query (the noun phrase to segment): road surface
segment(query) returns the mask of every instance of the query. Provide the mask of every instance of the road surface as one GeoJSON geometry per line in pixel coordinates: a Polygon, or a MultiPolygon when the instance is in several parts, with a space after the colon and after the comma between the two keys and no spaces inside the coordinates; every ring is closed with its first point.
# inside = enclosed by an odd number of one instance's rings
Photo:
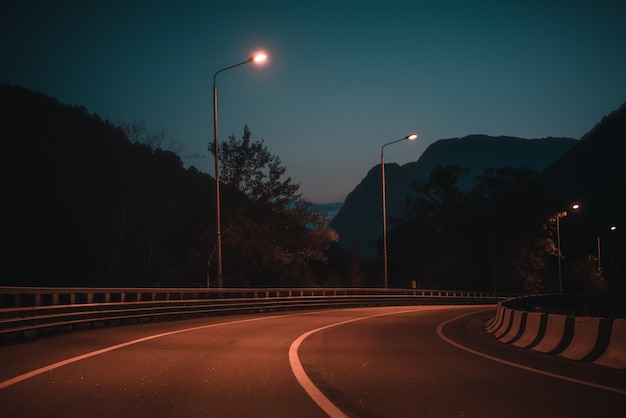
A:
{"type": "Polygon", "coordinates": [[[118,327],[65,334],[0,348],[0,416],[5,417],[430,417],[626,417],[626,372],[522,350],[501,343],[483,331],[483,323],[495,313],[494,306],[415,306],[291,312],[204,318],[118,327]]]}

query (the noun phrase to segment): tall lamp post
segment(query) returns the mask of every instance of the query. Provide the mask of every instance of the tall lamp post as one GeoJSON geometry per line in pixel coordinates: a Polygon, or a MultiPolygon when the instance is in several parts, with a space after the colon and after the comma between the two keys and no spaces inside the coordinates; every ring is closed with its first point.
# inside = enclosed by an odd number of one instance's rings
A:
{"type": "MultiPolygon", "coordinates": [[[[601,258],[601,238],[599,233],[597,236],[597,255],[598,273],[601,280],[603,277],[601,258]]],[[[617,226],[613,225],[609,226],[609,231],[612,232],[616,230],[617,230],[617,226]]]]}
{"type": "Polygon", "coordinates": [[[408,140],[414,141],[419,136],[416,134],[410,134],[403,138],[384,144],[381,149],[381,167],[382,189],[382,201],[383,223],[383,247],[384,269],[384,287],[388,289],[388,267],[387,244],[387,226],[386,203],[386,185],[385,174],[384,151],[385,146],[393,144],[401,141],[408,140]]]}
{"type": "MultiPolygon", "coordinates": [[[[218,287],[223,287],[222,257],[221,234],[221,214],[219,170],[219,154],[218,131],[218,116],[217,93],[216,77],[220,73],[251,62],[260,63],[264,62],[267,57],[265,53],[259,53],[250,57],[246,60],[237,64],[218,70],[213,77],[213,111],[214,133],[215,176],[216,206],[216,239],[217,261],[217,271],[218,287]]],[[[209,272],[207,269],[207,287],[210,287],[209,272]]],[[[210,266],[210,258],[208,261],[210,266]]]]}
{"type": "MultiPolygon", "coordinates": [[[[556,214],[557,241],[557,246],[558,268],[559,294],[563,294],[562,279],[561,259],[562,257],[561,243],[560,224],[560,219],[568,215],[567,211],[563,211],[556,214]]],[[[570,206],[574,210],[578,210],[581,206],[577,203],[570,206]]]]}

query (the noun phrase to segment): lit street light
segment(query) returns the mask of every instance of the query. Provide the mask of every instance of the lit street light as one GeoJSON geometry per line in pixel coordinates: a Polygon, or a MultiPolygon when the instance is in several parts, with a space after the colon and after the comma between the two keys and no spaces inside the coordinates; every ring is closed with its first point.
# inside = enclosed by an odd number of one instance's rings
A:
{"type": "MultiPolygon", "coordinates": [[[[561,246],[560,223],[560,218],[567,216],[567,211],[562,211],[555,215],[556,219],[557,235],[557,246],[558,268],[559,294],[563,294],[562,281],[562,274],[561,263],[562,253],[561,246]]],[[[572,210],[577,210],[580,208],[580,204],[575,203],[571,205],[572,210]]]]}
{"type": "Polygon", "coordinates": [[[403,138],[384,144],[381,149],[381,166],[382,188],[382,200],[383,222],[383,247],[384,269],[384,287],[387,288],[388,286],[388,269],[387,246],[387,226],[386,203],[386,187],[385,174],[384,151],[385,146],[406,140],[413,140],[417,139],[418,135],[416,134],[411,134],[403,138]]]}
{"type": "MultiPolygon", "coordinates": [[[[218,117],[217,94],[216,78],[219,73],[223,72],[250,62],[260,63],[264,62],[267,58],[266,54],[262,53],[257,53],[246,60],[237,64],[219,70],[214,74],[213,81],[213,111],[214,133],[215,176],[216,202],[216,230],[217,270],[218,288],[223,286],[221,237],[220,183],[219,180],[219,154],[218,131],[218,117]]],[[[209,272],[207,269],[207,287],[210,287],[209,272]]],[[[210,266],[210,255],[208,262],[210,266]]]]}
{"type": "MultiPolygon", "coordinates": [[[[603,277],[602,267],[601,260],[601,238],[599,233],[597,236],[597,253],[598,273],[601,280],[603,277]]],[[[609,227],[609,231],[612,232],[616,230],[618,226],[612,225],[609,227]]]]}

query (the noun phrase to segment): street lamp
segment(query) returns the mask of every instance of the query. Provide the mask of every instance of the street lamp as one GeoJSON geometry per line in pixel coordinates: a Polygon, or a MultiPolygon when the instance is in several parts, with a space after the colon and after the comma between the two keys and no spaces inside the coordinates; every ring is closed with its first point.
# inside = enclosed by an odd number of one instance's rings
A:
{"type": "Polygon", "coordinates": [[[384,269],[384,287],[387,288],[388,286],[388,269],[387,246],[387,227],[386,204],[386,187],[385,174],[384,151],[385,146],[406,140],[413,140],[417,139],[418,135],[416,134],[411,134],[403,138],[384,144],[381,149],[381,167],[382,189],[382,200],[383,222],[383,247],[384,269]]]}
{"type": "MultiPolygon", "coordinates": [[[[598,273],[601,280],[603,277],[601,259],[601,241],[600,234],[598,234],[597,237],[597,253],[598,273]]],[[[616,230],[618,226],[612,225],[609,227],[609,231],[612,232],[616,230]]]]}
{"type": "MultiPolygon", "coordinates": [[[[559,294],[563,294],[562,283],[562,279],[561,260],[562,254],[561,247],[560,224],[560,219],[568,215],[567,211],[563,211],[556,214],[557,239],[557,246],[558,268],[559,294]]],[[[576,210],[580,209],[580,204],[576,203],[571,205],[571,209],[576,210]]]]}
{"type": "MultiPolygon", "coordinates": [[[[221,236],[221,215],[219,171],[219,154],[218,131],[218,112],[216,76],[220,73],[250,62],[261,63],[267,59],[266,53],[257,53],[246,60],[237,64],[218,70],[213,77],[213,111],[214,133],[215,176],[216,202],[216,238],[217,260],[217,269],[218,287],[223,287],[222,259],[221,236]]],[[[209,272],[207,269],[207,287],[209,287],[209,272]]],[[[210,266],[210,256],[208,262],[210,266]]]]}

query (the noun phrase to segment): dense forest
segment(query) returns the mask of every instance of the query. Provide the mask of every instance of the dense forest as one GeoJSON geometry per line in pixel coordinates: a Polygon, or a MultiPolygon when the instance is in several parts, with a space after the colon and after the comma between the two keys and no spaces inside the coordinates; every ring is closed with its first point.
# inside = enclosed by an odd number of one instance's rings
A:
{"type": "Polygon", "coordinates": [[[413,183],[413,194],[409,196],[403,215],[393,219],[394,228],[389,237],[390,259],[390,282],[397,286],[415,279],[419,287],[472,288],[531,293],[598,293],[620,302],[626,294],[624,226],[626,222],[625,200],[623,192],[626,188],[626,167],[622,161],[626,151],[626,105],[607,116],[555,162],[540,172],[525,168],[506,168],[488,169],[476,178],[476,185],[469,191],[459,187],[459,180],[467,170],[459,165],[436,165],[427,181],[413,183]]]}
{"type": "MultiPolygon", "coordinates": [[[[4,202],[2,222],[2,250],[4,263],[1,268],[0,285],[142,286],[197,286],[216,285],[215,246],[215,183],[213,178],[193,168],[185,169],[178,155],[155,146],[154,135],[137,135],[137,123],[128,124],[125,129],[88,112],[85,108],[61,104],[56,99],[15,86],[0,85],[2,139],[5,145],[2,159],[4,202]]],[[[289,188],[289,180],[278,181],[285,169],[274,156],[269,167],[268,189],[285,192],[283,201],[272,195],[265,195],[265,201],[224,183],[221,188],[223,249],[225,286],[263,286],[314,285],[321,282],[315,271],[326,269],[327,259],[323,253],[334,238],[323,221],[296,192],[297,186],[289,188]]],[[[223,145],[235,147],[235,152],[242,152],[244,139],[232,138],[223,145]]],[[[267,149],[255,142],[259,156],[267,149]]]]}
{"type": "MultiPolygon", "coordinates": [[[[117,126],[82,108],[59,103],[56,99],[16,86],[0,85],[3,193],[1,285],[90,286],[197,286],[216,285],[215,246],[215,183],[212,177],[193,168],[185,168],[176,154],[126,126],[117,126]]],[[[414,280],[418,287],[538,293],[558,291],[556,214],[568,210],[568,216],[560,219],[562,285],[565,292],[624,292],[624,241],[620,225],[625,224],[622,208],[625,172],[617,158],[624,150],[626,110],[624,106],[606,118],[550,168],[540,172],[517,168],[487,169],[477,176],[474,188],[467,190],[457,184],[468,169],[458,165],[436,165],[426,181],[414,182],[402,216],[390,218],[389,251],[389,286],[408,287],[414,280]],[[578,198],[582,207],[575,213],[568,207],[578,198]],[[601,265],[597,244],[602,243],[601,265]],[[608,233],[610,224],[619,228],[608,233]]],[[[298,192],[279,160],[245,126],[241,138],[233,135],[220,146],[223,181],[221,189],[224,274],[224,286],[382,286],[382,259],[365,259],[336,245],[337,235],[298,192]],[[256,169],[251,162],[263,160],[264,166],[256,169]]]]}
{"type": "MultiPolygon", "coordinates": [[[[427,182],[436,166],[459,165],[464,168],[456,180],[456,184],[463,193],[477,185],[477,179],[486,170],[500,168],[529,168],[539,172],[553,163],[579,141],[572,138],[549,138],[526,139],[502,136],[469,135],[461,138],[441,139],[431,144],[416,161],[400,165],[393,163],[385,163],[387,198],[387,214],[389,218],[398,217],[403,214],[407,197],[416,194],[412,184],[427,182]]],[[[353,191],[347,196],[343,205],[330,225],[340,234],[338,244],[343,248],[353,250],[357,248],[360,255],[374,257],[379,253],[374,246],[368,246],[368,243],[380,236],[382,212],[381,201],[381,166],[379,164],[372,168],[353,191]]]]}

